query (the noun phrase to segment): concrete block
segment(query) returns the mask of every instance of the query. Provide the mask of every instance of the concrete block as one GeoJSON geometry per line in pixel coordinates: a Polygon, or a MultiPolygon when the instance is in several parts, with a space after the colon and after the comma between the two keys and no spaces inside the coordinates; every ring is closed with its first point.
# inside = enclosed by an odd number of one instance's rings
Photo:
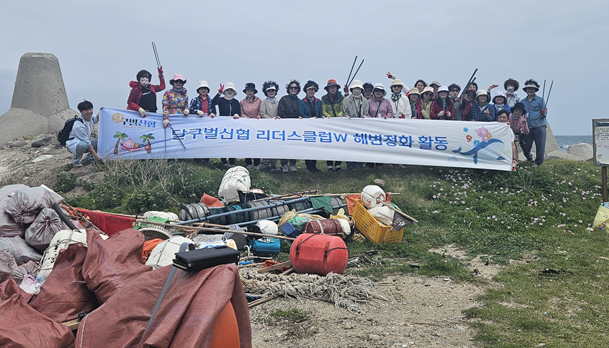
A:
{"type": "Polygon", "coordinates": [[[592,145],[585,143],[578,143],[580,144],[575,144],[568,147],[567,152],[570,154],[585,160],[589,159],[593,157],[593,149],[592,145]]]}

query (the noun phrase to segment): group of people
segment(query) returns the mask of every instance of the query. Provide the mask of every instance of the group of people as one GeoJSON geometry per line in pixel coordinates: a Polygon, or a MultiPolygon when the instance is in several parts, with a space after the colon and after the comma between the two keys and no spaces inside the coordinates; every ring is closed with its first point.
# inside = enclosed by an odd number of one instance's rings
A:
{"type": "MultiPolygon", "coordinates": [[[[534,80],[527,80],[523,89],[527,96],[521,99],[518,95],[519,82],[510,78],[503,83],[505,91],[498,91],[490,98],[491,90],[499,86],[494,84],[486,90],[479,90],[477,83],[469,83],[462,94],[460,85],[455,83],[445,86],[434,80],[429,86],[424,80],[417,80],[410,90],[396,77],[388,73],[391,80],[389,98],[383,84],[354,80],[349,86],[345,85],[341,94],[341,85],[334,79],[328,80],[324,89],[326,93],[321,98],[315,97],[320,88],[316,81],[308,80],[303,87],[297,79],[286,84],[286,95],[278,99],[279,85],[274,81],[265,81],[262,86],[263,100],[258,95],[255,83],[247,82],[243,90],[246,97],[239,101],[235,98],[238,93],[234,83],[221,84],[216,95],[212,98],[210,94],[211,89],[207,81],[199,81],[196,90],[197,96],[190,100],[185,87],[187,80],[180,74],[175,74],[169,82],[173,86],[162,95],[162,110],[164,127],[170,124],[170,115],[196,115],[204,117],[226,116],[236,118],[324,118],[328,117],[426,119],[490,122],[499,121],[499,116],[505,114],[515,137],[515,142],[520,144],[528,161],[533,161],[531,150],[534,142],[536,146],[535,166],[543,163],[546,133],[546,112],[544,100],[536,94],[541,86],[534,80]],[[298,96],[302,90],[306,93],[301,100],[298,96]]],[[[135,81],[131,81],[127,109],[137,111],[145,118],[148,112],[157,113],[157,93],[166,88],[162,67],[158,70],[159,84],[153,86],[151,73],[146,70],[138,71],[135,81]]],[[[296,160],[281,159],[281,168],[284,172],[296,170],[296,160]]],[[[327,171],[341,171],[341,161],[327,161],[327,171]]],[[[246,163],[249,169],[259,169],[261,159],[247,158],[246,163]]],[[[313,173],[320,172],[314,160],[306,160],[307,171],[313,173]]],[[[266,168],[271,171],[278,170],[275,160],[268,159],[263,162],[266,168]]],[[[235,165],[236,158],[222,159],[226,167],[235,165]]],[[[347,169],[363,167],[363,163],[347,162],[347,169]]],[[[382,164],[367,163],[366,167],[382,166],[382,164]]],[[[77,157],[80,152],[71,150],[77,157]]]]}

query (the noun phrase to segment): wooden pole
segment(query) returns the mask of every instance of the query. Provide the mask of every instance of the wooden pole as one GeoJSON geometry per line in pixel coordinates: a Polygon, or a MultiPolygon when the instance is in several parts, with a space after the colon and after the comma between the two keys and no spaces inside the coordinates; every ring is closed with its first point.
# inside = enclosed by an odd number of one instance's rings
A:
{"type": "Polygon", "coordinates": [[[602,166],[602,180],[603,198],[603,202],[607,202],[608,201],[607,184],[607,166],[602,166]]]}
{"type": "Polygon", "coordinates": [[[396,212],[414,222],[418,222],[417,220],[404,213],[389,205],[385,204],[382,204],[385,206],[396,212]]]}

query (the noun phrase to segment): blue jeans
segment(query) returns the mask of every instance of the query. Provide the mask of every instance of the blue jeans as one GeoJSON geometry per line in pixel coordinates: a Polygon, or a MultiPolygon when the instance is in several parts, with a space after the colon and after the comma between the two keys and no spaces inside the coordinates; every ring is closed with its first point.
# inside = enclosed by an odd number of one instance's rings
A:
{"type": "Polygon", "coordinates": [[[523,138],[524,144],[523,151],[524,155],[527,159],[532,160],[531,150],[534,141],[536,148],[536,154],[535,163],[539,165],[543,164],[545,154],[546,132],[546,126],[531,128],[529,134],[523,134],[523,138]]]}
{"type": "MultiPolygon", "coordinates": [[[[87,143],[86,143],[82,141],[76,145],[76,152],[73,156],[72,160],[72,164],[75,165],[80,163],[80,160],[85,153],[89,152],[87,156],[82,162],[83,166],[88,164],[93,163],[94,159],[93,155],[90,153],[88,147],[87,143]]],[[[91,140],[91,144],[94,150],[97,151],[97,146],[98,140],[91,140]]]]}

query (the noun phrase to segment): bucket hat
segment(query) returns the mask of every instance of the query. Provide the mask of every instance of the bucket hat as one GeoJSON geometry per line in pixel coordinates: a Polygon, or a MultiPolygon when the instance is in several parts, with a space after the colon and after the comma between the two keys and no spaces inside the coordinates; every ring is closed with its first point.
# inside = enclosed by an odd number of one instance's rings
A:
{"type": "Polygon", "coordinates": [[[479,96],[487,96],[488,99],[488,93],[484,90],[479,90],[476,94],[476,100],[477,100],[479,96]]]}
{"type": "Polygon", "coordinates": [[[368,82],[363,84],[364,90],[373,90],[374,88],[375,87],[371,84],[373,83],[368,82]]]}
{"type": "Polygon", "coordinates": [[[533,88],[537,91],[539,91],[539,87],[534,83],[529,81],[526,82],[528,82],[523,88],[523,90],[526,90],[528,88],[533,88]]]}
{"type": "Polygon", "coordinates": [[[418,88],[415,87],[410,89],[408,95],[419,95],[420,97],[420,93],[418,89],[418,88]]]}
{"type": "Polygon", "coordinates": [[[441,86],[440,82],[436,81],[434,81],[428,85],[430,86],[437,85],[439,87],[441,86]]]}
{"type": "Polygon", "coordinates": [[[259,92],[257,91],[254,83],[246,83],[246,85],[243,91],[245,94],[247,90],[253,90],[255,95],[257,93],[259,92]]]}
{"type": "Polygon", "coordinates": [[[354,80],[353,82],[352,80],[351,86],[348,88],[351,90],[355,88],[359,88],[363,90],[362,91],[364,90],[364,85],[363,87],[362,81],[358,80],[354,80]]]}
{"type": "Polygon", "coordinates": [[[511,108],[511,112],[514,113],[515,110],[520,110],[524,113],[522,114],[526,113],[525,107],[523,103],[519,102],[518,102],[514,105],[515,106],[511,108]]]}
{"type": "Polygon", "coordinates": [[[328,80],[327,84],[324,88],[327,92],[329,88],[329,87],[333,86],[337,86],[338,89],[340,86],[335,79],[331,79],[329,80],[328,80]]]}
{"type": "Polygon", "coordinates": [[[390,88],[394,86],[402,86],[400,87],[405,88],[405,86],[402,82],[401,80],[396,78],[397,79],[393,79],[392,84],[391,82],[390,88]]]}
{"type": "Polygon", "coordinates": [[[228,89],[232,89],[235,93],[236,96],[237,92],[237,91],[235,87],[235,84],[231,82],[227,82],[225,85],[224,91],[222,92],[226,92],[228,89]]]}
{"type": "Polygon", "coordinates": [[[448,94],[449,90],[447,86],[442,86],[438,89],[438,93],[441,92],[447,92],[448,94]]]}
{"type": "Polygon", "coordinates": [[[208,88],[206,89],[210,90],[210,88],[207,82],[203,80],[198,82],[197,91],[201,88],[208,88]]]}
{"type": "Polygon", "coordinates": [[[493,103],[495,103],[495,99],[498,97],[503,97],[504,99],[504,104],[506,100],[507,102],[507,99],[505,95],[502,91],[497,91],[494,96],[492,100],[493,103]]]}
{"type": "Polygon", "coordinates": [[[184,84],[188,81],[187,80],[183,78],[184,77],[180,74],[174,74],[174,75],[170,81],[169,81],[172,86],[176,80],[182,80],[184,84]]]}
{"type": "Polygon", "coordinates": [[[429,86],[427,87],[425,87],[422,92],[421,94],[425,94],[427,92],[431,92],[433,95],[434,91],[433,88],[429,86]]]}

